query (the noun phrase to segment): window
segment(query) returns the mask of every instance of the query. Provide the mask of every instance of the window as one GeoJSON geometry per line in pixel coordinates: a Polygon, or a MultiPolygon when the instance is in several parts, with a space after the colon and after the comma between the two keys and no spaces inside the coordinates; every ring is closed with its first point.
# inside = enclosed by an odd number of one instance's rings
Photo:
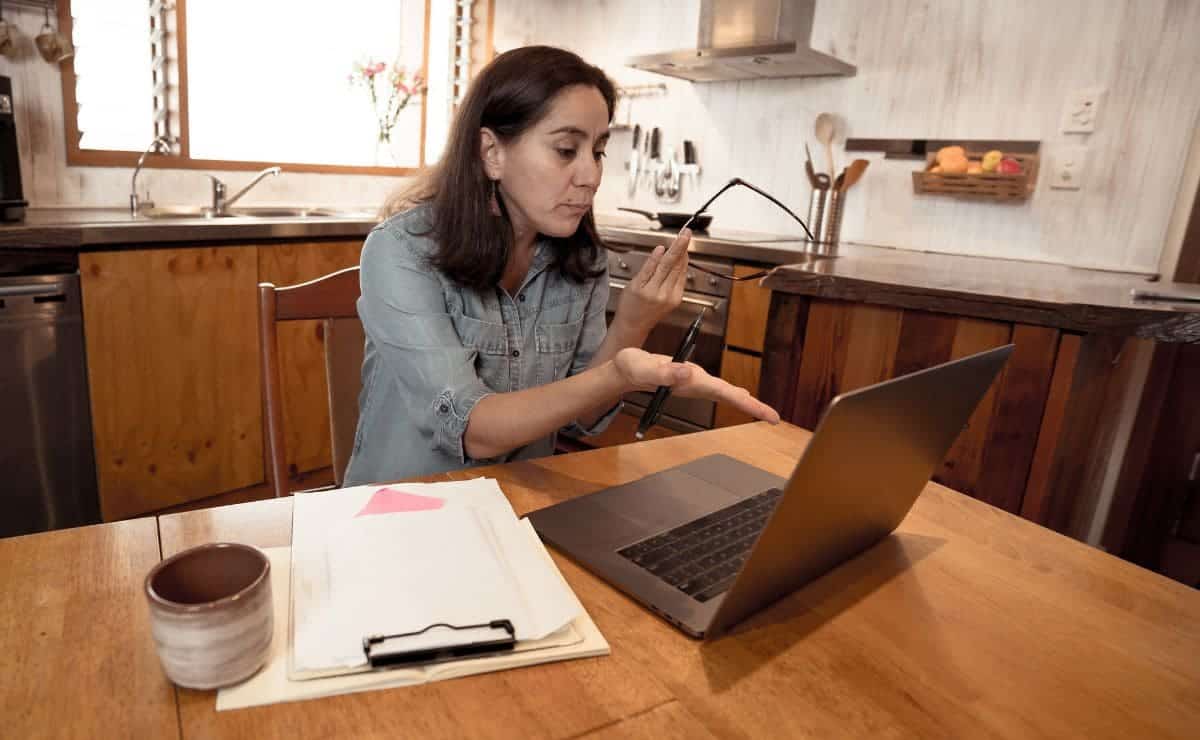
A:
{"type": "Polygon", "coordinates": [[[157,166],[250,169],[278,163],[294,171],[402,173],[438,158],[456,97],[476,51],[491,31],[479,17],[491,8],[486,0],[342,0],[335,4],[298,4],[288,0],[176,0],[168,5],[159,0],[72,0],[60,3],[60,24],[71,31],[77,54],[64,68],[63,85],[69,164],[132,165],[156,136],[164,134],[173,145],[172,157],[157,157],[157,166]],[[407,83],[419,72],[426,82],[426,95],[413,94],[407,83]],[[408,105],[397,111],[397,103],[407,97],[408,105]]]}

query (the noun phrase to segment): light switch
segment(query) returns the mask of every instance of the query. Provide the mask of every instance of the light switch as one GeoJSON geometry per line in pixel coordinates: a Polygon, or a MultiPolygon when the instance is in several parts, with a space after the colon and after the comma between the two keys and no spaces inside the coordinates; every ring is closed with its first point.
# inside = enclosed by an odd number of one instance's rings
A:
{"type": "Polygon", "coordinates": [[[1102,88],[1086,88],[1075,91],[1068,97],[1063,111],[1061,128],[1064,133],[1094,133],[1104,93],[1102,88]]]}
{"type": "Polygon", "coordinates": [[[1059,149],[1053,158],[1049,187],[1056,189],[1080,190],[1085,174],[1087,150],[1084,146],[1070,146],[1059,149]]]}

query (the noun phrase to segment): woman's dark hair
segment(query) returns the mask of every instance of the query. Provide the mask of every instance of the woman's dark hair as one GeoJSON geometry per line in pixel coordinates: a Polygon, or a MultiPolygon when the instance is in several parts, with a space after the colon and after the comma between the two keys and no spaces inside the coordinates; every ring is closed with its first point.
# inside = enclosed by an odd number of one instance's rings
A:
{"type": "MultiPolygon", "coordinates": [[[[486,175],[480,155],[480,129],[487,126],[504,142],[515,139],[549,113],[551,102],[560,91],[575,85],[593,86],[604,97],[611,122],[616,98],[615,88],[604,72],[567,50],[546,46],[529,46],[505,52],[488,64],[473,82],[457,112],[441,160],[411,187],[391,198],[384,208],[385,217],[426,202],[433,205],[432,234],[439,245],[430,262],[459,285],[484,290],[499,284],[513,246],[511,222],[502,201],[497,216],[490,207],[494,184],[486,175]]],[[[589,209],[573,236],[551,239],[555,255],[553,266],[571,281],[582,282],[603,272],[596,267],[602,245],[589,209]]]]}

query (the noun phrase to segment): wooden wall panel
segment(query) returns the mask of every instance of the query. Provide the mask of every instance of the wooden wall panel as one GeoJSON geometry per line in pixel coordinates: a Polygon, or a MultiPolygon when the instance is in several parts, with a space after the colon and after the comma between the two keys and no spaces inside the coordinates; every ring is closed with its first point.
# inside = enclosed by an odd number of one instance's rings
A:
{"type": "Polygon", "coordinates": [[[1107,465],[1106,458],[1119,420],[1112,411],[1130,380],[1134,352],[1125,350],[1138,340],[1109,336],[1063,334],[1042,425],[1020,515],[1081,540],[1089,534],[1091,520],[1099,501],[1100,488],[1107,465]]]}
{"type": "Polygon", "coordinates": [[[901,309],[868,304],[854,304],[850,310],[852,316],[845,357],[837,392],[842,393],[862,388],[892,377],[899,340],[903,313],[901,309]]]}
{"type": "MultiPolygon", "coordinates": [[[[721,378],[732,384],[746,389],[757,398],[762,364],[761,358],[753,355],[735,351],[725,350],[722,357],[721,378]]],[[[723,427],[746,423],[755,420],[751,416],[725,404],[718,404],[715,413],[714,427],[723,427]]]]}
{"type": "Polygon", "coordinates": [[[840,392],[837,383],[845,362],[847,343],[851,322],[851,314],[847,304],[823,300],[812,300],[808,312],[803,351],[800,360],[793,408],[788,416],[790,421],[807,429],[813,429],[827,405],[840,392]]]}
{"type": "Polygon", "coordinates": [[[958,323],[957,317],[946,314],[940,314],[916,310],[905,310],[901,322],[900,336],[893,368],[894,377],[925,369],[945,362],[950,359],[958,323]]]}
{"type": "Polygon", "coordinates": [[[899,341],[903,312],[899,309],[872,305],[819,300],[814,300],[810,307],[805,337],[805,346],[801,357],[795,402],[791,417],[794,423],[812,430],[831,400],[840,393],[866,386],[890,377],[899,341]]]}
{"type": "MultiPolygon", "coordinates": [[[[1137,344],[1150,344],[1150,340],[1092,334],[1085,337],[1083,347],[1088,363],[1076,377],[1075,395],[1081,402],[1076,418],[1079,431],[1086,436],[1083,455],[1064,461],[1072,476],[1065,480],[1056,495],[1061,503],[1060,524],[1054,525],[1056,529],[1078,539],[1088,541],[1091,537],[1092,522],[1097,512],[1112,449],[1121,420],[1119,413],[1133,377],[1138,354],[1137,344]]],[[[1194,415],[1195,407],[1188,405],[1186,409],[1194,415]]]]}
{"type": "Polygon", "coordinates": [[[1015,348],[997,384],[996,404],[985,447],[981,472],[973,495],[982,500],[1013,513],[1019,513],[1037,441],[1036,422],[1041,419],[1046,408],[1059,342],[1059,330],[1019,324],[1013,326],[1012,339],[1015,348]]]}
{"type": "MultiPolygon", "coordinates": [[[[289,473],[293,475],[326,467],[331,464],[332,455],[329,431],[329,406],[324,353],[324,340],[321,322],[313,320],[280,323],[278,333],[289,473]]],[[[263,245],[258,248],[258,274],[260,282],[272,282],[278,287],[300,283],[358,264],[362,241],[292,243],[263,245]]]]}
{"type": "MultiPolygon", "coordinates": [[[[996,407],[997,387],[995,382],[978,404],[966,427],[953,444],[935,477],[939,482],[974,497],[982,472],[984,451],[988,443],[989,433],[996,407]]],[[[958,320],[950,358],[956,359],[1007,344],[1012,336],[1012,324],[964,317],[958,320]]]]}
{"type": "Polygon", "coordinates": [[[797,378],[804,347],[811,302],[807,296],[773,292],[771,300],[759,387],[759,399],[780,413],[782,418],[792,422],[798,387],[797,378]]]}
{"type": "Polygon", "coordinates": [[[255,294],[257,263],[255,250],[239,247],[173,249],[83,253],[80,258],[96,458],[102,515],[109,521],[259,483],[264,476],[255,294]]]}
{"type": "MultiPolygon", "coordinates": [[[[763,350],[772,291],[759,285],[757,281],[733,282],[725,340],[727,345],[758,352],[763,350]]],[[[739,277],[758,272],[760,268],[737,264],[734,267],[734,275],[739,277]]],[[[697,275],[701,279],[708,279],[703,275],[697,275]]]]}
{"type": "Polygon", "coordinates": [[[1047,522],[1051,501],[1056,452],[1066,424],[1072,384],[1078,364],[1082,339],[1080,335],[1064,333],[1061,337],[1047,400],[1038,434],[1038,439],[1020,511],[1022,517],[1041,523],[1047,522]]]}

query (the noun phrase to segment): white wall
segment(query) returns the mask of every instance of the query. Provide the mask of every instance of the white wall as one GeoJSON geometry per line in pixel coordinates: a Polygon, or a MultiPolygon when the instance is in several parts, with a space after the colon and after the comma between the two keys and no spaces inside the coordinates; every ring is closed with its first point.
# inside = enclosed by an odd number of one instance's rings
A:
{"type": "MultiPolygon", "coordinates": [[[[735,174],[760,185],[806,212],[809,189],[803,174],[804,142],[816,147],[811,124],[819,111],[834,112],[846,122],[842,137],[1037,139],[1050,156],[1066,144],[1088,146],[1090,167],[1082,191],[1048,190],[1045,169],[1032,200],[1019,206],[964,202],[912,194],[911,161],[872,159],[870,171],[848,199],[842,238],[900,246],[1156,272],[1172,208],[1183,181],[1184,165],[1200,107],[1200,2],[1189,0],[818,0],[812,46],[858,65],[856,77],[691,84],[623,67],[626,56],[694,45],[699,0],[564,0],[500,0],[497,7],[497,51],[532,42],[569,47],[605,69],[620,83],[667,82],[669,95],[636,102],[633,121],[662,127],[668,141],[695,139],[705,173],[700,193],[688,193],[674,211],[692,207],[735,174]],[[1061,110],[1069,92],[1094,85],[1107,89],[1097,131],[1089,136],[1059,133],[1061,110]]],[[[786,216],[747,193],[715,206],[715,225],[760,230],[794,230],[786,216]]],[[[650,192],[627,198],[622,176],[630,141],[627,131],[614,138],[599,204],[606,211],[621,205],[663,207],[650,192]]],[[[840,147],[834,154],[841,164],[849,160],[840,147]]]]}

